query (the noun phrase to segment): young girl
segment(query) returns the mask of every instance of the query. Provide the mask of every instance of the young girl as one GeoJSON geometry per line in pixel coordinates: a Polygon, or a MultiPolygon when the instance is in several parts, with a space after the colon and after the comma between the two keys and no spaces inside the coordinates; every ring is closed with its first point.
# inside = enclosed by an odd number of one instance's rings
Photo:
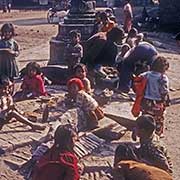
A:
{"type": "Polygon", "coordinates": [[[42,75],[40,69],[40,65],[35,62],[30,62],[32,63],[27,64],[26,69],[26,74],[23,79],[23,82],[21,86],[22,90],[22,92],[20,92],[20,99],[24,99],[37,97],[42,96],[47,96],[47,93],[45,89],[44,82],[42,78],[42,75]]]}
{"type": "Polygon", "coordinates": [[[1,77],[0,82],[0,129],[2,129],[3,125],[7,123],[9,123],[7,122],[13,118],[14,118],[19,121],[23,123],[32,127],[32,129],[37,130],[44,130],[45,128],[45,126],[35,123],[33,123],[26,118],[17,111],[14,106],[12,96],[10,95],[10,91],[9,87],[11,84],[11,82],[8,77],[1,77]]]}
{"type": "Polygon", "coordinates": [[[51,180],[49,179],[56,180],[79,180],[80,176],[79,177],[78,166],[78,161],[73,151],[75,140],[77,136],[75,132],[69,124],[65,125],[61,125],[56,129],[54,137],[54,144],[37,162],[34,171],[32,180],[51,180]]]}
{"type": "Polygon", "coordinates": [[[158,56],[153,62],[151,67],[151,71],[146,72],[140,75],[141,77],[145,77],[146,81],[145,91],[144,92],[144,96],[141,103],[141,110],[143,114],[148,114],[152,115],[155,119],[156,123],[156,134],[157,134],[161,137],[163,137],[164,129],[164,113],[165,109],[169,102],[169,94],[168,96],[169,88],[169,81],[167,76],[165,73],[168,69],[169,68],[169,64],[165,58],[160,56],[158,56]]]}
{"type": "Polygon", "coordinates": [[[84,111],[87,116],[87,127],[91,129],[96,128],[98,124],[98,120],[102,119],[104,117],[104,113],[103,112],[100,108],[98,104],[95,99],[88,94],[84,91],[84,86],[81,80],[77,78],[73,78],[69,80],[67,84],[68,90],[69,95],[70,97],[77,105],[79,107],[84,111]]]}
{"type": "Polygon", "coordinates": [[[19,73],[15,58],[16,57],[19,55],[19,47],[17,43],[13,38],[13,37],[15,34],[13,25],[11,23],[7,23],[2,26],[1,31],[0,49],[0,76],[4,75],[8,77],[13,83],[14,77],[18,77],[19,73]]]}
{"type": "Polygon", "coordinates": [[[86,93],[90,94],[92,93],[91,84],[89,80],[86,76],[87,76],[87,69],[85,65],[80,63],[79,63],[75,65],[74,68],[73,67],[75,77],[79,78],[82,82],[84,86],[84,89],[86,93]]]}

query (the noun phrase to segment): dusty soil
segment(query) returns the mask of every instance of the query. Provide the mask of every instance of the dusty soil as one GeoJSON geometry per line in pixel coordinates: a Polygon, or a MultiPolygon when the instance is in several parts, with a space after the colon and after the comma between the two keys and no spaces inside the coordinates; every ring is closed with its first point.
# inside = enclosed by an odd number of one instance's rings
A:
{"type": "MultiPolygon", "coordinates": [[[[30,61],[38,61],[44,66],[49,58],[49,41],[51,37],[57,35],[57,25],[46,24],[46,11],[20,11],[15,11],[10,14],[0,14],[0,24],[9,21],[14,23],[17,36],[15,38],[18,42],[21,48],[21,53],[17,60],[20,68],[30,61]]],[[[180,77],[180,65],[179,61],[180,57],[178,53],[179,49],[177,48],[175,43],[172,38],[172,34],[160,33],[149,33],[149,38],[154,41],[157,41],[162,44],[164,48],[158,48],[160,54],[168,58],[170,64],[170,68],[168,72],[168,75],[170,79],[171,87],[170,95],[172,100],[172,105],[167,109],[166,118],[166,124],[165,137],[163,140],[166,145],[171,156],[174,167],[174,180],[180,180],[180,174],[179,170],[180,164],[180,142],[179,138],[180,132],[180,122],[179,124],[180,116],[179,112],[180,108],[180,85],[179,81],[180,77]]],[[[95,167],[93,168],[97,170],[97,164],[102,170],[104,166],[108,162],[111,164],[113,160],[113,153],[112,148],[110,152],[110,147],[112,147],[113,149],[115,142],[104,148],[99,150],[99,155],[92,155],[87,157],[84,161],[87,166],[95,167]]],[[[130,109],[133,104],[129,101],[121,103],[117,101],[109,104],[105,110],[112,113],[121,115],[127,117],[132,117],[130,113],[130,109]]],[[[16,170],[14,170],[12,166],[8,166],[2,162],[0,164],[0,179],[4,180],[7,179],[9,180],[24,179],[22,175],[16,170]]],[[[19,151],[26,152],[30,152],[31,146],[27,146],[18,150],[19,151]]],[[[83,179],[97,179],[91,172],[90,175],[83,179]]],[[[129,133],[120,141],[129,140],[129,133]]],[[[117,9],[116,12],[119,17],[121,17],[121,10],[117,9]]]]}

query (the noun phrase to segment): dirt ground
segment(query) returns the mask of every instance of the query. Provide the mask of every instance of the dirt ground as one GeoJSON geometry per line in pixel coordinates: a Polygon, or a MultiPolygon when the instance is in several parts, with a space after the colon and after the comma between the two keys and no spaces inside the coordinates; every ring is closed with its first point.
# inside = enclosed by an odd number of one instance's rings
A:
{"type": "MultiPolygon", "coordinates": [[[[19,67],[21,68],[27,63],[35,60],[45,66],[49,57],[49,41],[52,36],[56,36],[58,27],[57,25],[47,24],[46,17],[46,11],[29,11],[18,10],[8,14],[0,14],[0,25],[7,21],[12,22],[15,26],[16,34],[17,34],[15,38],[19,44],[21,48],[21,54],[17,59],[19,67]]],[[[170,94],[172,101],[172,105],[167,108],[166,117],[166,124],[165,137],[163,140],[166,145],[171,156],[174,167],[174,173],[173,175],[175,180],[180,180],[180,173],[179,169],[180,165],[180,142],[179,138],[180,132],[180,112],[179,114],[180,106],[180,85],[179,81],[180,77],[180,59],[179,50],[176,46],[175,42],[172,38],[172,34],[150,32],[152,33],[148,33],[150,39],[157,42],[161,44],[161,46],[157,47],[161,55],[167,57],[170,63],[170,68],[168,72],[168,77],[169,75],[171,85],[170,88],[170,94]]],[[[5,180],[5,179],[9,180],[24,179],[17,170],[13,170],[10,166],[5,165],[4,163],[0,163],[0,179],[5,180]]],[[[88,161],[90,165],[98,163],[99,166],[103,166],[105,164],[103,162],[108,159],[112,162],[113,154],[108,155],[105,159],[105,154],[103,154],[98,157],[90,156],[88,161]]],[[[117,102],[109,105],[108,111],[115,114],[119,114],[119,108],[121,105],[117,102]]],[[[128,102],[124,109],[122,108],[120,111],[122,116],[127,116],[128,113],[126,107],[130,107],[133,103],[128,102]]],[[[118,17],[121,17],[121,10],[120,9],[116,10],[118,17]]],[[[29,147],[25,147],[24,151],[30,151],[29,147]]],[[[129,140],[129,136],[126,136],[125,139],[129,140]]],[[[90,175],[88,179],[93,179],[90,175]]]]}

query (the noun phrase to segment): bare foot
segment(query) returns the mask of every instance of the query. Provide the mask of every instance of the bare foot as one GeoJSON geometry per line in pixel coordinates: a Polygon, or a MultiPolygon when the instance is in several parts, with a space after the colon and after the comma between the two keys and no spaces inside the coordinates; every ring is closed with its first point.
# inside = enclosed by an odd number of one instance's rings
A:
{"type": "Polygon", "coordinates": [[[47,127],[45,125],[39,124],[35,123],[37,124],[32,125],[32,129],[35,131],[38,130],[43,130],[47,127]]]}

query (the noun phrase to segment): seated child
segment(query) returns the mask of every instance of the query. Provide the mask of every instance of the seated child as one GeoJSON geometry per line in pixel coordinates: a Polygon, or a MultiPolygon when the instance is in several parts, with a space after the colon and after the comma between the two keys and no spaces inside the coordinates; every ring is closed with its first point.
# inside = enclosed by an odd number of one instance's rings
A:
{"type": "Polygon", "coordinates": [[[133,151],[128,144],[124,143],[120,145],[119,145],[115,153],[116,159],[113,170],[113,179],[116,180],[172,180],[172,176],[165,171],[159,168],[152,166],[146,164],[138,161],[138,159],[133,151]],[[118,156],[118,160],[117,158],[118,156]]]}
{"type": "Polygon", "coordinates": [[[44,130],[46,126],[35,123],[34,123],[30,121],[22,115],[15,109],[12,97],[10,93],[9,86],[11,83],[8,77],[1,77],[0,84],[0,129],[2,129],[3,125],[7,123],[9,123],[7,122],[13,118],[14,118],[19,121],[27,125],[31,126],[32,129],[37,130],[44,130]]]}
{"type": "Polygon", "coordinates": [[[73,31],[70,31],[69,35],[70,39],[70,43],[68,44],[67,45],[65,48],[64,58],[67,63],[70,74],[71,73],[75,64],[80,63],[81,59],[83,56],[83,48],[81,44],[80,45],[81,33],[76,30],[71,30],[73,31]]]}
{"type": "Polygon", "coordinates": [[[72,101],[74,101],[77,105],[79,107],[84,111],[87,116],[87,127],[91,129],[96,128],[98,124],[98,120],[102,119],[104,117],[104,113],[103,112],[94,98],[92,97],[84,91],[84,86],[81,80],[77,78],[73,78],[69,80],[67,84],[69,97],[70,97],[72,101]]]}
{"type": "Polygon", "coordinates": [[[47,96],[47,93],[45,89],[44,82],[40,69],[40,65],[35,62],[30,62],[32,63],[28,63],[26,67],[26,71],[25,76],[24,75],[22,86],[21,84],[22,91],[17,93],[15,96],[15,100],[16,98],[23,99],[27,99],[42,96],[47,96]]]}
{"type": "Polygon", "coordinates": [[[74,68],[73,67],[75,77],[79,78],[83,83],[85,92],[89,94],[90,94],[92,93],[91,84],[88,78],[87,77],[87,69],[85,65],[80,63],[79,63],[75,65],[74,68]]]}
{"type": "Polygon", "coordinates": [[[75,140],[77,136],[75,132],[69,124],[65,125],[61,125],[56,129],[54,137],[54,143],[52,147],[46,151],[44,155],[43,155],[37,160],[34,168],[32,180],[51,180],[49,179],[56,180],[79,180],[80,178],[79,172],[78,169],[78,160],[74,152],[73,151],[75,140]]]}
{"type": "MultiPolygon", "coordinates": [[[[164,170],[169,173],[172,173],[172,165],[170,159],[164,146],[161,144],[157,135],[155,135],[155,127],[156,129],[155,121],[153,117],[149,115],[143,115],[139,117],[138,117],[136,121],[135,133],[139,138],[140,143],[140,147],[136,148],[131,145],[127,146],[127,152],[131,152],[131,154],[133,154],[133,157],[131,155],[128,160],[133,160],[137,160],[164,170]],[[135,156],[137,158],[135,159],[134,158],[135,156]]],[[[117,151],[116,149],[114,164],[116,165],[121,159],[121,156],[118,152],[120,147],[117,147],[117,151]]]]}

